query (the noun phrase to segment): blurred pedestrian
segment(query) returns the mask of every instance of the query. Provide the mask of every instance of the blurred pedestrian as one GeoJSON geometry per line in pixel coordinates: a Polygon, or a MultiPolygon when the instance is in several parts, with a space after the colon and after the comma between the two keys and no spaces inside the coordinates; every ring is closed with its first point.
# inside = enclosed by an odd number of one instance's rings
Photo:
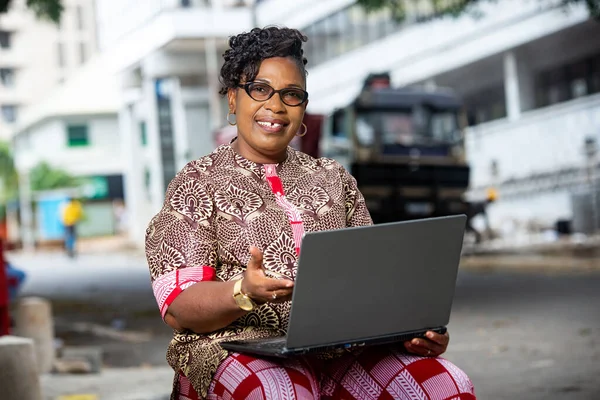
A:
{"type": "Polygon", "coordinates": [[[127,213],[127,209],[124,201],[119,199],[113,202],[113,210],[115,221],[115,229],[117,234],[123,234],[127,232],[128,217],[127,213]]]}
{"type": "Polygon", "coordinates": [[[68,198],[61,211],[61,216],[65,231],[65,239],[64,243],[65,249],[69,257],[73,257],[76,255],[77,225],[81,220],[83,216],[83,209],[81,204],[77,199],[68,198]]]}
{"type": "Polygon", "coordinates": [[[487,213],[487,207],[492,203],[496,201],[498,196],[497,191],[493,188],[489,188],[486,192],[486,197],[484,201],[474,202],[470,202],[468,206],[466,227],[466,231],[475,234],[475,241],[477,244],[481,243],[483,239],[483,235],[474,227],[472,223],[474,218],[479,215],[483,217],[485,221],[485,227],[489,237],[491,230],[487,213]]]}

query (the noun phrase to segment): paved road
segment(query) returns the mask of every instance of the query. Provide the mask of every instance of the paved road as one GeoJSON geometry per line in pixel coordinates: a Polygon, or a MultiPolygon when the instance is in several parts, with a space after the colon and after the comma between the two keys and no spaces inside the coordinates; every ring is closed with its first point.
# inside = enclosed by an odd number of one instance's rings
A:
{"type": "Polygon", "coordinates": [[[61,252],[48,252],[44,253],[9,253],[7,257],[10,262],[27,273],[27,278],[22,290],[22,296],[40,296],[48,298],[61,304],[67,302],[74,303],[93,304],[97,307],[117,307],[123,312],[146,310],[156,306],[151,290],[149,272],[143,257],[134,253],[82,254],[74,259],[69,258],[61,252]]]}
{"type": "Polygon", "coordinates": [[[447,357],[463,368],[471,377],[482,399],[570,399],[587,400],[600,399],[600,339],[600,274],[580,275],[576,276],[531,274],[484,274],[462,273],[459,279],[450,327],[452,337],[451,344],[447,357]]]}
{"type": "MultiPolygon", "coordinates": [[[[490,273],[462,271],[459,276],[450,326],[451,346],[446,356],[466,371],[474,382],[480,399],[512,399],[531,400],[544,399],[589,400],[600,399],[600,319],[600,273],[557,274],[504,272],[496,270],[490,273]]],[[[132,366],[148,363],[156,367],[155,372],[146,374],[137,369],[132,372],[142,387],[145,382],[160,387],[170,385],[170,372],[164,369],[164,354],[169,332],[154,313],[140,314],[143,309],[153,310],[155,306],[149,287],[147,271],[142,259],[117,255],[97,256],[83,256],[75,262],[58,255],[37,259],[32,256],[11,257],[15,264],[24,267],[30,274],[25,291],[29,294],[41,294],[65,302],[97,304],[102,306],[84,307],[57,315],[58,327],[85,320],[94,320],[94,313],[103,307],[114,310],[108,317],[122,318],[125,329],[148,329],[155,333],[153,337],[140,343],[102,337],[93,339],[87,334],[75,335],[71,332],[66,338],[71,344],[94,343],[104,345],[108,364],[115,367],[132,366]]],[[[87,381],[98,393],[112,396],[120,385],[108,369],[109,378],[95,377],[70,378],[46,377],[43,383],[49,393],[76,389],[76,382],[84,388],[87,381]]],[[[106,315],[96,321],[104,324],[106,315]]],[[[122,387],[128,388],[125,377],[122,387]]]]}

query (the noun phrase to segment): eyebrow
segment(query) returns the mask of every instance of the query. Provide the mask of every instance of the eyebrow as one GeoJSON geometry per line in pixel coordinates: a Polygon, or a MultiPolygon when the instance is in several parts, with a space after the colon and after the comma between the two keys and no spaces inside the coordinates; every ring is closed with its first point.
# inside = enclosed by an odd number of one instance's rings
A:
{"type": "MultiPolygon", "coordinates": [[[[258,82],[265,83],[271,85],[271,81],[267,79],[263,78],[257,78],[253,81],[258,82]]],[[[293,84],[289,84],[285,87],[288,88],[298,88],[304,90],[304,89],[301,85],[293,84]]]]}

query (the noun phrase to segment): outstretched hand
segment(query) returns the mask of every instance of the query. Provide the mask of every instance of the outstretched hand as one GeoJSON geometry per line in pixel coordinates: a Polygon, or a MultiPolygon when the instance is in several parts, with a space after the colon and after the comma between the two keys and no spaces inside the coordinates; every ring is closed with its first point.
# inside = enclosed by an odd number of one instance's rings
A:
{"type": "Polygon", "coordinates": [[[279,303],[291,300],[294,282],[288,279],[276,279],[267,277],[263,265],[263,254],[257,247],[250,247],[250,251],[251,257],[244,275],[244,279],[242,283],[242,292],[259,304],[263,304],[269,302],[279,303]]]}

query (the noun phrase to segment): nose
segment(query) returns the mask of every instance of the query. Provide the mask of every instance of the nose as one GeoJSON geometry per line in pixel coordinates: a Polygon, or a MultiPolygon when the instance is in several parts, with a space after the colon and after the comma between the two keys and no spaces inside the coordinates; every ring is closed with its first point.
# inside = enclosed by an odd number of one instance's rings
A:
{"type": "Polygon", "coordinates": [[[284,103],[282,102],[281,95],[280,93],[274,93],[272,97],[265,102],[265,109],[266,109],[274,113],[280,113],[285,112],[286,108],[284,103]]]}

